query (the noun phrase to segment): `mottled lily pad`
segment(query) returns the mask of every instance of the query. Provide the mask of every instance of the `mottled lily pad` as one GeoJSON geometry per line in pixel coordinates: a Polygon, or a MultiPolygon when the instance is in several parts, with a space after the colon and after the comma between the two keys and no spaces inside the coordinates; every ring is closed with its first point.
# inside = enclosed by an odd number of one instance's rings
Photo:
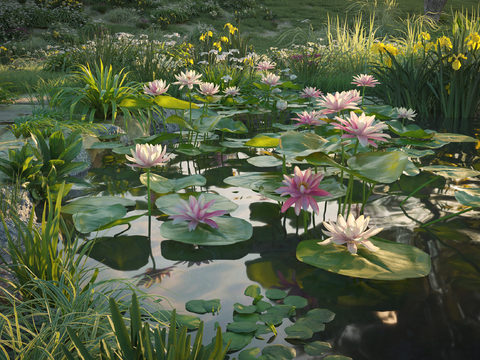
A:
{"type": "Polygon", "coordinates": [[[265,357],[269,360],[290,360],[295,358],[296,354],[296,353],[295,349],[288,347],[284,345],[270,345],[265,347],[262,351],[262,355],[267,356],[265,357]]]}
{"type": "Polygon", "coordinates": [[[284,299],[287,295],[287,294],[284,290],[276,289],[268,289],[265,294],[268,299],[273,300],[279,300],[284,299]]]}
{"type": "Polygon", "coordinates": [[[239,303],[235,303],[233,306],[235,311],[242,314],[252,314],[256,312],[257,310],[257,306],[255,305],[251,305],[247,306],[239,303]]]}
{"type": "Polygon", "coordinates": [[[287,338],[288,339],[302,340],[309,339],[313,336],[313,330],[305,326],[299,324],[295,324],[285,328],[285,333],[288,335],[287,338]]]}
{"type": "Polygon", "coordinates": [[[186,310],[192,312],[199,314],[212,313],[218,312],[221,308],[220,301],[220,299],[214,299],[212,300],[207,300],[209,301],[201,300],[194,300],[188,301],[185,305],[186,310]]]}
{"type": "Polygon", "coordinates": [[[227,325],[227,330],[237,333],[248,333],[255,332],[258,328],[257,324],[250,322],[235,322],[227,325]]]}
{"type": "Polygon", "coordinates": [[[326,351],[330,351],[332,348],[330,344],[325,342],[317,341],[315,341],[304,345],[304,349],[306,353],[310,356],[317,356],[323,355],[326,351]]]}
{"type": "Polygon", "coordinates": [[[71,202],[66,205],[62,206],[61,212],[65,214],[70,214],[72,215],[81,211],[83,212],[97,209],[100,207],[104,207],[112,205],[119,204],[127,207],[136,205],[135,201],[128,199],[119,197],[109,196],[101,196],[95,197],[82,198],[75,200],[71,202]]]}
{"type": "Polygon", "coordinates": [[[168,215],[178,214],[178,211],[173,207],[177,204],[180,204],[180,199],[188,202],[189,197],[193,196],[198,199],[198,197],[203,193],[205,200],[206,203],[212,200],[215,200],[215,203],[210,207],[208,211],[211,212],[219,210],[224,210],[230,212],[234,212],[238,207],[238,205],[223,196],[209,193],[191,192],[186,193],[180,193],[165,195],[157,199],[155,203],[158,209],[168,215]]]}
{"type": "MultiPolygon", "coordinates": [[[[158,193],[163,194],[171,192],[177,192],[182,189],[193,186],[204,186],[206,183],[206,179],[202,176],[197,174],[177,179],[168,179],[164,177],[150,173],[150,189],[158,193]]],[[[140,175],[141,184],[147,185],[147,173],[140,175]]]]}
{"type": "Polygon", "coordinates": [[[471,169],[451,166],[436,165],[426,166],[420,169],[424,171],[429,171],[441,176],[456,179],[462,179],[470,177],[474,177],[480,175],[480,172],[471,169]]]}

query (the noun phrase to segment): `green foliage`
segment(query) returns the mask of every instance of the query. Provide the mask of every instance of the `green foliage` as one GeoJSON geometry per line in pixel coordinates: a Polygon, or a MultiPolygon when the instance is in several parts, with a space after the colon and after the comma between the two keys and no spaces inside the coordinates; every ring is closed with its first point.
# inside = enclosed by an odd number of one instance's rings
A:
{"type": "MultiPolygon", "coordinates": [[[[111,297],[110,302],[110,308],[112,319],[111,323],[116,339],[116,348],[114,349],[105,341],[101,341],[101,353],[102,359],[139,359],[152,360],[156,359],[175,360],[224,360],[229,347],[229,343],[223,350],[221,327],[217,329],[217,334],[215,338],[215,343],[207,347],[202,345],[203,331],[203,321],[200,325],[192,347],[191,346],[191,336],[187,334],[187,327],[183,325],[176,329],[176,310],[173,311],[168,336],[166,327],[160,330],[158,326],[152,331],[148,322],[143,323],[136,294],[133,292],[132,301],[129,311],[131,317],[130,330],[126,326],[116,301],[111,297]]],[[[67,328],[68,333],[77,351],[78,355],[87,360],[95,359],[71,328],[67,328]]],[[[67,347],[61,345],[63,351],[68,360],[74,359],[67,347]]]]}
{"type": "Polygon", "coordinates": [[[8,82],[4,82],[0,77],[0,104],[9,104],[13,103],[13,98],[15,98],[15,96],[10,90],[13,86],[13,84],[8,82]]]}
{"type": "Polygon", "coordinates": [[[0,171],[4,173],[7,177],[3,182],[9,182],[13,184],[23,184],[32,181],[35,175],[39,172],[42,165],[35,160],[33,152],[30,145],[25,144],[20,151],[18,151],[11,149],[8,150],[9,156],[9,161],[0,157],[0,171]]]}

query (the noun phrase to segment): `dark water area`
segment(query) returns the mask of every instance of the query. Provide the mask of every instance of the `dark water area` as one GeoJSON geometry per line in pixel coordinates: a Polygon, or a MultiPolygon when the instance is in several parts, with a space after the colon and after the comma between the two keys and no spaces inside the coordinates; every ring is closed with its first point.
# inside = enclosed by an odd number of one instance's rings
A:
{"type": "MultiPolygon", "coordinates": [[[[424,172],[414,177],[404,176],[389,186],[377,185],[364,213],[371,217],[370,225],[384,228],[377,236],[393,241],[416,246],[430,255],[433,268],[427,277],[394,281],[369,280],[338,275],[300,262],[296,257],[296,247],[304,239],[302,218],[298,219],[291,208],[285,215],[281,213],[279,204],[252,190],[227,185],[222,180],[228,176],[261,171],[281,171],[281,168],[257,168],[245,161],[252,153],[233,152],[229,154],[201,156],[195,161],[182,155],[174,158],[166,169],[154,169],[155,173],[168,178],[176,178],[192,174],[202,174],[207,180],[207,186],[188,188],[187,191],[209,192],[225,196],[240,207],[231,215],[249,221],[253,226],[253,237],[247,241],[225,246],[196,246],[162,238],[159,228],[168,217],[157,209],[153,211],[151,248],[157,266],[154,270],[149,254],[150,244],[147,237],[148,219],[144,216],[132,222],[130,228],[125,225],[89,235],[86,240],[99,239],[100,244],[87,263],[89,267],[98,266],[101,259],[106,267],[100,274],[101,279],[126,278],[136,280],[141,290],[161,300],[166,309],[175,308],[186,315],[185,302],[195,299],[220,299],[222,308],[218,314],[196,315],[205,321],[204,344],[214,337],[214,325],[217,321],[224,331],[227,324],[233,321],[235,303],[250,304],[252,299],[244,295],[245,287],[254,284],[259,285],[263,295],[267,289],[278,288],[309,299],[308,307],[297,310],[296,318],[284,319],[272,344],[283,344],[295,347],[298,359],[320,359],[324,357],[305,354],[301,341],[285,340],[285,327],[313,308],[328,309],[336,314],[334,320],[326,324],[325,330],[315,333],[312,339],[330,343],[333,349],[327,354],[344,355],[356,360],[371,359],[431,360],[480,359],[480,220],[478,209],[421,229],[418,222],[426,223],[465,209],[455,200],[454,193],[459,186],[477,188],[480,184],[476,179],[458,180],[442,177],[435,179],[435,174],[424,172]],[[428,180],[433,180],[405,203],[406,216],[399,207],[399,202],[428,180]]],[[[106,155],[100,168],[92,169],[87,178],[97,189],[88,195],[111,195],[136,200],[136,208],[128,212],[128,216],[146,213],[147,193],[139,179],[140,173],[126,166],[121,155],[106,155]]],[[[470,144],[452,144],[438,151],[436,155],[422,158],[421,163],[480,167],[477,149],[470,144]]],[[[337,202],[319,203],[321,216],[309,222],[309,238],[321,236],[321,221],[336,220],[337,202]]],[[[267,346],[268,334],[263,341],[255,339],[245,348],[267,346]]],[[[154,194],[152,200],[161,198],[160,194],[154,194]]],[[[238,358],[238,351],[230,356],[238,358]]]]}

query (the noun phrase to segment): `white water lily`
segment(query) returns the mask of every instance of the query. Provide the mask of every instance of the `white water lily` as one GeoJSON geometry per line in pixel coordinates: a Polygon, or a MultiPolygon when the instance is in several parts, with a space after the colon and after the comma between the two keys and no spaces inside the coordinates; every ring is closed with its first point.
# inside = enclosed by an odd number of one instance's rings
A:
{"type": "Polygon", "coordinates": [[[353,213],[349,215],[346,222],[341,214],[339,214],[336,224],[331,222],[322,222],[328,231],[323,230],[324,234],[331,237],[322,242],[317,243],[320,245],[327,245],[333,243],[340,245],[347,243],[348,250],[353,254],[357,254],[357,248],[359,244],[364,246],[371,251],[379,251],[378,247],[372,244],[372,242],[368,240],[371,236],[375,235],[380,232],[384,228],[372,228],[366,231],[370,218],[362,215],[355,220],[353,213]]]}

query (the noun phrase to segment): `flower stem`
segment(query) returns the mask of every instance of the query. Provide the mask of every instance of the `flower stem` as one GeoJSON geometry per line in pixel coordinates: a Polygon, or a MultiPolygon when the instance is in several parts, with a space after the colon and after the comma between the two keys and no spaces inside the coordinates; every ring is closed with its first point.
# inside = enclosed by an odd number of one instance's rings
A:
{"type": "Polygon", "coordinates": [[[147,195],[148,215],[148,239],[150,243],[150,256],[152,260],[154,269],[156,268],[156,264],[153,255],[151,243],[151,211],[150,190],[150,168],[147,168],[147,195]]]}
{"type": "Polygon", "coordinates": [[[307,224],[308,216],[308,212],[304,210],[304,230],[305,238],[307,238],[308,232],[308,222],[307,224]]]}

